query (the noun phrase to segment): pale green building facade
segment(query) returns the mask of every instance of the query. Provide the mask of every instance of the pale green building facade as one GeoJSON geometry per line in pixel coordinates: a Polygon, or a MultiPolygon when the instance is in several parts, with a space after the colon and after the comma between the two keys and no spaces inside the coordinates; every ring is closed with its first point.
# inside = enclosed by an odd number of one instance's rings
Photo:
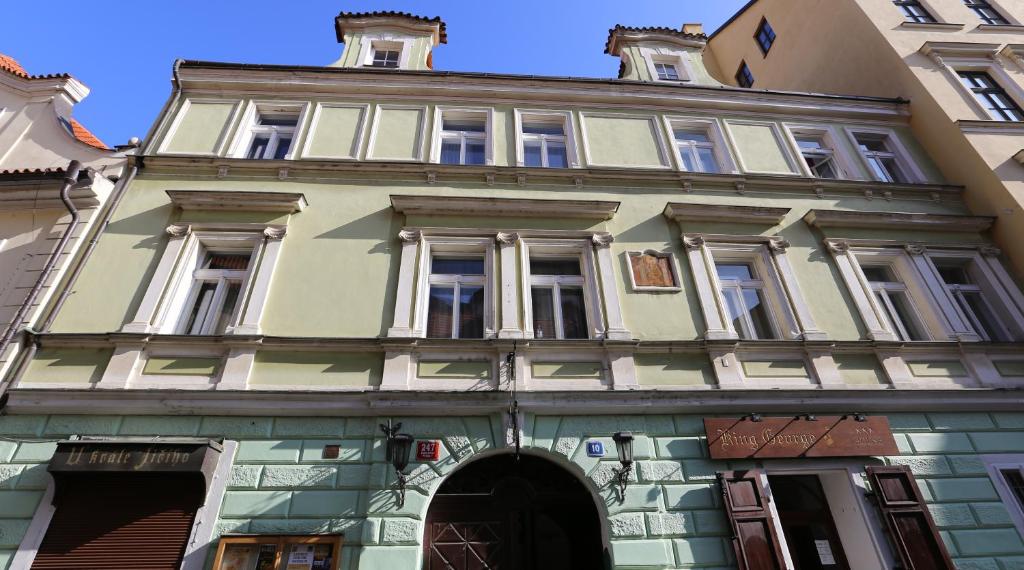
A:
{"type": "MultiPolygon", "coordinates": [[[[231,567],[232,544],[278,544],[278,568],[304,563],[296,543],[303,537],[340,538],[303,568],[841,568],[948,567],[1005,570],[1024,567],[1021,471],[1024,465],[1024,294],[989,235],[994,219],[972,214],[963,203],[968,187],[950,186],[912,136],[907,101],[743,89],[721,85],[703,63],[704,35],[697,28],[613,28],[605,51],[623,60],[618,79],[569,79],[434,71],[432,52],[447,41],[444,22],[398,13],[342,14],[335,21],[343,56],[327,68],[183,61],[176,64],[174,91],[131,166],[135,167],[95,250],[66,294],[49,330],[37,331],[9,378],[0,430],[0,556],[8,568],[89,567],[89,541],[116,540],[117,532],[60,541],[51,529],[73,524],[83,480],[126,481],[148,498],[147,485],[202,473],[202,488],[184,509],[175,563],[184,568],[263,568],[257,546],[231,567]],[[788,418],[798,426],[836,422],[835,435],[794,444],[769,433],[741,457],[731,457],[703,421],[718,418],[746,426],[788,418]],[[199,467],[91,467],[73,462],[75,452],[98,444],[124,459],[144,448],[204,454],[199,467]],[[402,506],[380,426],[390,419],[416,439],[402,506]],[[616,433],[631,433],[633,467],[619,487],[616,433]],[[901,502],[876,501],[889,476],[909,490],[901,502]],[[838,433],[861,422],[876,429],[867,442],[838,433]],[[743,504],[738,485],[749,485],[756,505],[743,504]]],[[[132,539],[112,546],[132,557],[132,539]]]]}

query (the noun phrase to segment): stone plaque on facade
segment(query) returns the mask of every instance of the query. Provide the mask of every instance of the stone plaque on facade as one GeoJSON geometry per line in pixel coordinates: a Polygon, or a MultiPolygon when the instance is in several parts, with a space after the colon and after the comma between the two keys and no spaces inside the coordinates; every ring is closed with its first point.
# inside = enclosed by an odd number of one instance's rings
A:
{"type": "Polygon", "coordinates": [[[673,288],[677,286],[671,266],[672,260],[668,255],[659,255],[649,252],[643,253],[630,253],[628,256],[635,286],[645,288],[673,288]]]}
{"type": "Polygon", "coordinates": [[[899,455],[899,451],[890,429],[887,418],[880,416],[863,417],[859,420],[854,416],[818,416],[810,419],[806,416],[787,416],[783,417],[765,417],[753,422],[749,417],[737,418],[709,418],[704,420],[710,454],[713,459],[832,457],[899,455]]]}

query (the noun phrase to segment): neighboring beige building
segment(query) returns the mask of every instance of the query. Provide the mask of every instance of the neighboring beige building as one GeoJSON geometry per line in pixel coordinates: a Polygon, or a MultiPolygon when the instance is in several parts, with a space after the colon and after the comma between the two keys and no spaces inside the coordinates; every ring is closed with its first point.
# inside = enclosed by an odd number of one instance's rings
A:
{"type": "MultiPolygon", "coordinates": [[[[1024,2],[1011,0],[753,0],[711,36],[705,56],[714,73],[727,84],[744,86],[744,65],[753,88],[896,97],[910,100],[910,124],[917,138],[951,183],[965,185],[967,203],[975,214],[998,217],[992,233],[1011,261],[1019,278],[1024,275],[1024,211],[1021,206],[1024,199],[1024,122],[1024,2]]],[[[882,169],[875,172],[878,179],[888,176],[882,169]]]]}
{"type": "Polygon", "coordinates": [[[16,328],[36,324],[54,282],[62,278],[76,250],[92,230],[119,177],[123,175],[126,163],[123,153],[109,148],[71,116],[74,105],[87,96],[89,89],[69,74],[31,76],[13,58],[0,54],[0,377],[19,346],[16,328]],[[72,215],[59,198],[70,160],[78,160],[83,166],[69,197],[80,215],[60,258],[52,267],[37,294],[31,295],[72,220],[72,215]]]}

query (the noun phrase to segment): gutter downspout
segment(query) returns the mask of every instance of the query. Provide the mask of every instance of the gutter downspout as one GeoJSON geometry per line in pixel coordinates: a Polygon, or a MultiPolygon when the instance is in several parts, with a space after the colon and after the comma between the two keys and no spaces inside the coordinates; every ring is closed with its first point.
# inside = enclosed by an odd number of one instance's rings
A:
{"type": "MultiPolygon", "coordinates": [[[[69,163],[64,179],[64,183],[60,191],[60,199],[70,214],[71,218],[57,245],[47,261],[32,289],[27,296],[0,340],[0,355],[4,354],[8,348],[20,325],[30,311],[35,301],[64,251],[80,220],[80,215],[78,210],[70,199],[70,192],[73,186],[77,183],[81,165],[79,161],[73,160],[69,163]]],[[[0,411],[6,402],[6,383],[0,386],[0,411]]]]}

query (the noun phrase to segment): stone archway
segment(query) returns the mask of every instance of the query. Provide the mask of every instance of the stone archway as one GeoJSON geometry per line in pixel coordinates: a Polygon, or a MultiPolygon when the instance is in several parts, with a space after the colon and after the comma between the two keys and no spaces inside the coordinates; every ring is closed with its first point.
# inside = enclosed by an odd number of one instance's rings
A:
{"type": "Polygon", "coordinates": [[[475,461],[452,474],[438,489],[427,512],[424,542],[424,568],[430,570],[592,570],[606,567],[600,516],[590,492],[580,480],[556,463],[534,455],[521,455],[517,461],[512,454],[501,454],[475,461]]]}

